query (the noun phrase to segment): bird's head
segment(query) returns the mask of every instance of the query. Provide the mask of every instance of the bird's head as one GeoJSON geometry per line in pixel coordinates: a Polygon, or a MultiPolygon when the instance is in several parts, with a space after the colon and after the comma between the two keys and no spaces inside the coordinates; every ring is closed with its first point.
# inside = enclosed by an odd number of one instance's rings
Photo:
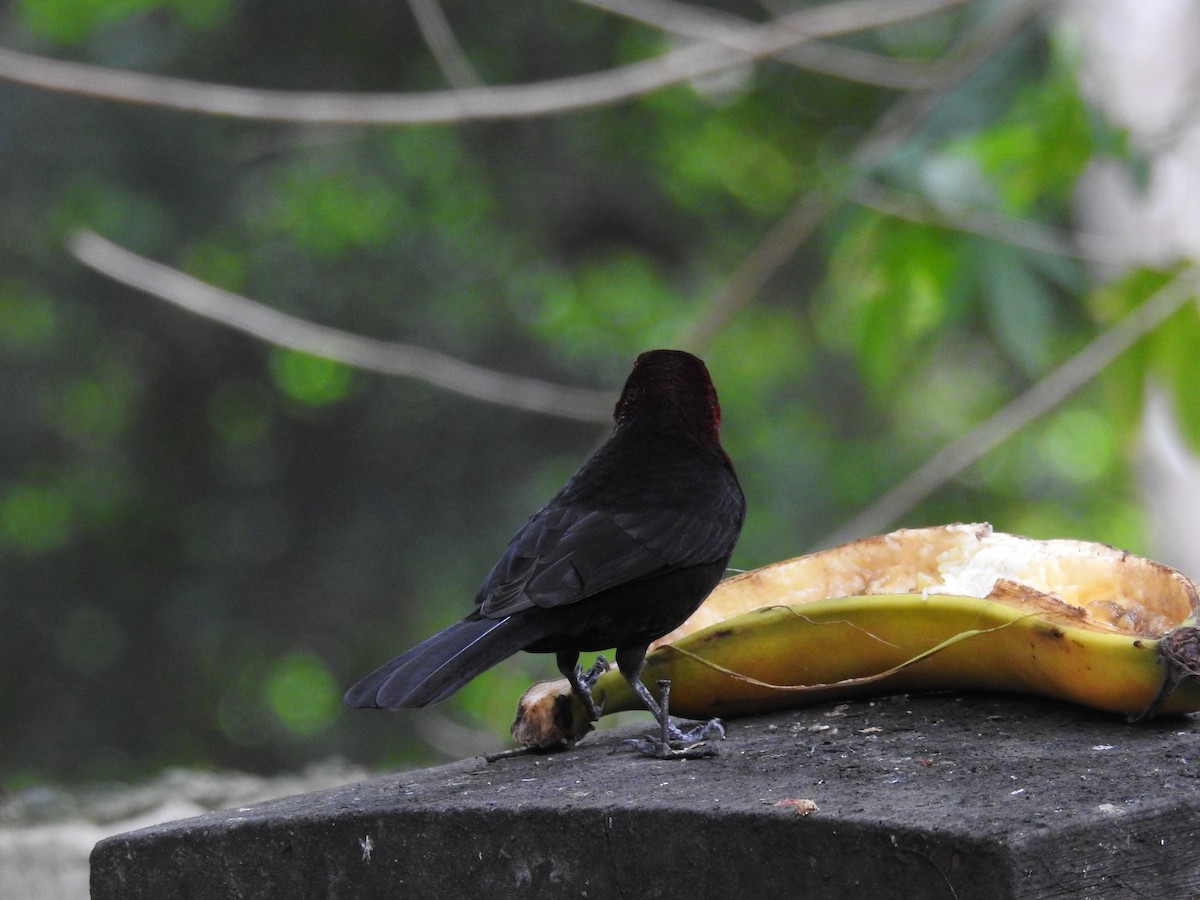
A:
{"type": "Polygon", "coordinates": [[[632,425],[675,431],[679,430],[702,439],[717,439],[721,414],[716,391],[704,362],[692,354],[680,350],[660,349],[644,352],[638,357],[622,391],[614,412],[618,429],[632,425]]]}

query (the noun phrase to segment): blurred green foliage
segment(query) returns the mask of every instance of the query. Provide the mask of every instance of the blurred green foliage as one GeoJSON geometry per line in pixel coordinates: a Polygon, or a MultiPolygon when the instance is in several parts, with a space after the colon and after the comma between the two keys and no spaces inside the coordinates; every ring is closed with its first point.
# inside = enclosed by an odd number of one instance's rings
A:
{"type": "MultiPolygon", "coordinates": [[[[342,709],[340,691],[371,667],[461,615],[504,542],[594,447],[604,429],[512,411],[259,343],[102,279],[69,261],[63,238],[79,226],[297,316],[381,339],[406,341],[506,371],[616,391],[636,353],[680,336],[759,240],[809,189],[845,183],[847,158],[897,93],[768,61],[614,107],[547,118],[434,127],[319,129],[208,119],[0,85],[0,320],[0,712],[6,724],[0,762],[6,781],[134,775],[175,763],[276,770],[335,753],[380,765],[411,764],[502,742],[517,693],[532,679],[554,673],[549,658],[518,658],[474,682],[441,709],[390,716],[342,709]]],[[[745,483],[751,510],[734,564],[747,568],[806,551],[939,449],[990,415],[1146,297],[1171,274],[1145,271],[1097,288],[1079,261],[926,222],[904,221],[846,201],[703,352],[722,394],[726,442],[745,483]]],[[[2,42],[37,52],[218,82],[367,91],[424,90],[442,82],[402,3],[289,4],[286,20],[263,0],[21,0],[2,42]]],[[[1076,536],[1148,551],[1131,463],[1146,378],[1169,386],[1189,439],[1200,447],[1200,319],[1191,305],[1058,411],[1015,436],[896,524],[981,520],[1031,536],[1076,536]]],[[[873,174],[883,186],[927,199],[1069,228],[1075,183],[1091,160],[1115,155],[1136,166],[1123,141],[1079,96],[1072,59],[1036,24],[941,102],[935,115],[873,174]]],[[[444,7],[469,57],[489,82],[514,83],[608,68],[662,51],[655,31],[571,3],[500,9],[448,1],[444,7]]],[[[859,49],[932,60],[982,19],[987,5],[849,40],[859,49]]]]}
{"type": "Polygon", "coordinates": [[[321,406],[342,400],[351,388],[353,371],[346,365],[299,351],[276,347],[271,349],[271,373],[276,386],[289,397],[303,404],[311,406],[321,406]]]}

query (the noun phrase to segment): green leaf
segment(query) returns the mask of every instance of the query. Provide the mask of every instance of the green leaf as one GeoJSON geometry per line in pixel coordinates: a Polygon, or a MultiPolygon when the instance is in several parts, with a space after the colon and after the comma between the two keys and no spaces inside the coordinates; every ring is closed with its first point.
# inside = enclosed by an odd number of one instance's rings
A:
{"type": "Polygon", "coordinates": [[[995,189],[1004,210],[1014,215],[1028,215],[1039,209],[1063,209],[1069,201],[1079,176],[1094,155],[1096,141],[1106,139],[1096,131],[1100,121],[1081,98],[1076,69],[1060,58],[1054,61],[1046,77],[1033,82],[1022,91],[1016,102],[1004,117],[989,128],[969,134],[953,142],[949,149],[974,161],[995,189]]]}
{"type": "Polygon", "coordinates": [[[945,239],[942,229],[869,216],[843,234],[832,255],[822,329],[834,345],[852,346],[867,381],[877,390],[886,392],[902,371],[911,368],[911,359],[946,320],[961,266],[953,244],[945,239]]]}

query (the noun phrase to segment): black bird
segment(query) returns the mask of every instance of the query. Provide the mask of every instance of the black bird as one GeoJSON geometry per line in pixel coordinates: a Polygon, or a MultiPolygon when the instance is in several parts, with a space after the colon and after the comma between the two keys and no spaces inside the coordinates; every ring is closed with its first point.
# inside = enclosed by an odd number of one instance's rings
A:
{"type": "Polygon", "coordinates": [[[424,706],[443,700],[480,673],[519,651],[556,654],[557,665],[594,719],[600,715],[589,688],[606,664],[602,661],[585,675],[578,665],[579,653],[616,647],[616,665],[658,721],[663,737],[639,748],[657,755],[671,755],[667,741],[686,744],[723,732],[716,720],[685,735],[670,722],[666,703],[659,704],[639,679],[649,643],[678,626],[702,603],[724,574],[744,519],[745,500],[731,462],[719,441],[720,407],[707,369],[701,359],[680,350],[654,350],[639,355],[615,408],[613,433],[556,495],[521,528],[479,588],[471,614],[364,677],[344,695],[351,706],[394,709],[424,706]]]}

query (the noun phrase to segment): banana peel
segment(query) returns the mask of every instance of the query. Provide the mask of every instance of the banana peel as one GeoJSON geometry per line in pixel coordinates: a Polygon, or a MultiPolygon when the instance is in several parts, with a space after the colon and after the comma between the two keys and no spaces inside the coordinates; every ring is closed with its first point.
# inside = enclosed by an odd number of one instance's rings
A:
{"type": "MultiPolygon", "coordinates": [[[[641,678],[647,683],[670,678],[672,712],[690,718],[745,715],[824,701],[901,692],[944,689],[1009,691],[1052,697],[1143,720],[1155,715],[1200,712],[1200,602],[1195,583],[1174,569],[1102,544],[1070,540],[1035,540],[998,532],[983,523],[901,530],[770,565],[723,581],[691,618],[651,646],[641,678]]],[[[582,705],[565,680],[536,683],[521,699],[511,733],[521,747],[544,749],[571,745],[593,728],[582,705]]],[[[592,693],[605,713],[642,708],[639,700],[615,668],[599,676],[592,693]]]]}

